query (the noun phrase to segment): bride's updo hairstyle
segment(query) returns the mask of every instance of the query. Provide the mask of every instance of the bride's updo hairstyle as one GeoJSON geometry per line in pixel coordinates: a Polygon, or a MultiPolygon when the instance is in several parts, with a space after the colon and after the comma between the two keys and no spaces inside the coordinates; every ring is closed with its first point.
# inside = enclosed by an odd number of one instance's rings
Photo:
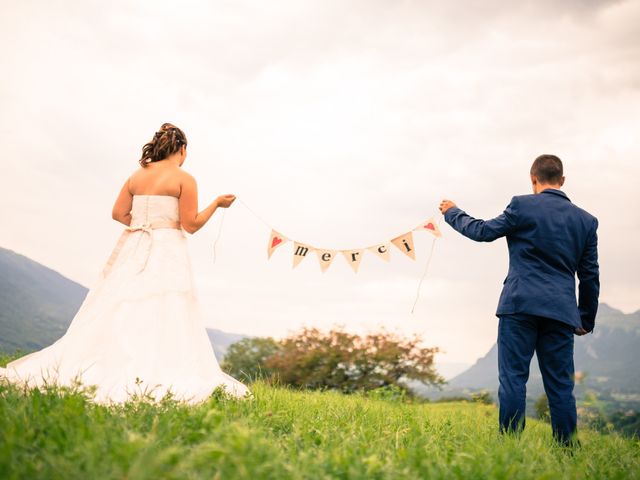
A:
{"type": "Polygon", "coordinates": [[[149,143],[145,144],[142,150],[142,156],[139,161],[142,167],[146,167],[149,163],[163,160],[180,149],[182,145],[187,145],[187,140],[183,131],[177,127],[169,123],[164,123],[156,133],[153,138],[149,143]]]}

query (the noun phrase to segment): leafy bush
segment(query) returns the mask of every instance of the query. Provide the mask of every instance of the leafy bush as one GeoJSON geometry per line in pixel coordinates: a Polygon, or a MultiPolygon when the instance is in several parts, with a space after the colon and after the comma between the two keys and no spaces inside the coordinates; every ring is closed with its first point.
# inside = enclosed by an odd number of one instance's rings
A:
{"type": "Polygon", "coordinates": [[[300,332],[281,341],[281,347],[278,352],[266,360],[266,365],[276,372],[280,381],[284,384],[302,388],[319,389],[333,389],[349,393],[359,391],[367,391],[388,386],[395,386],[409,392],[405,380],[418,380],[428,384],[441,384],[445,380],[437,374],[434,365],[434,356],[438,349],[421,347],[421,337],[404,338],[392,333],[385,331],[359,336],[337,328],[325,333],[315,328],[305,328],[300,332]]]}
{"type": "Polygon", "coordinates": [[[267,359],[271,357],[281,349],[280,343],[269,337],[254,337],[244,339],[231,345],[228,349],[221,367],[231,375],[242,380],[249,381],[260,379],[268,380],[273,378],[274,372],[266,363],[267,359]]]}
{"type": "Polygon", "coordinates": [[[373,399],[389,401],[398,402],[404,402],[407,397],[407,392],[406,390],[394,385],[389,385],[370,390],[366,392],[366,396],[373,399]]]}
{"type": "Polygon", "coordinates": [[[627,436],[637,438],[635,439],[640,439],[640,413],[634,410],[618,411],[611,413],[609,420],[615,430],[627,436]]]}
{"type": "Polygon", "coordinates": [[[478,403],[489,405],[494,404],[494,402],[493,398],[490,393],[491,392],[486,391],[482,391],[480,392],[471,394],[471,398],[473,402],[478,403]]]}
{"type": "Polygon", "coordinates": [[[438,349],[421,347],[421,338],[416,335],[410,338],[404,338],[386,331],[360,336],[335,328],[326,333],[314,328],[306,328],[278,342],[270,338],[256,338],[246,339],[231,345],[222,365],[230,374],[251,380],[261,378],[300,388],[325,390],[330,389],[350,393],[393,386],[404,391],[406,396],[411,394],[405,383],[408,380],[418,380],[427,384],[438,385],[445,382],[437,373],[434,366],[434,356],[438,349]]]}

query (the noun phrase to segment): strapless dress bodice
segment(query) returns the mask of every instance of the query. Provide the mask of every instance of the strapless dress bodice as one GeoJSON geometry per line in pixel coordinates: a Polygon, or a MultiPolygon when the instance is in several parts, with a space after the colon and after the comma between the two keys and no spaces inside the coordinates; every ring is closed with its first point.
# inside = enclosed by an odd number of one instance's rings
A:
{"type": "Polygon", "coordinates": [[[179,221],[179,201],[177,197],[166,195],[134,195],[131,212],[132,217],[131,222],[131,226],[150,224],[156,222],[164,222],[169,221],[174,222],[179,221]]]}

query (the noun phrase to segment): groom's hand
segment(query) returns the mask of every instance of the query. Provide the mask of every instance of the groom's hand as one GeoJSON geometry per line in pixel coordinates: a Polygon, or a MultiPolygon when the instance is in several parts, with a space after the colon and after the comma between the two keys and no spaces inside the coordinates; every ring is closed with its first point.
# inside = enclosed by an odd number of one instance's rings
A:
{"type": "Polygon", "coordinates": [[[584,329],[580,327],[576,327],[575,330],[575,334],[579,336],[586,335],[584,334],[590,333],[584,329]]]}
{"type": "Polygon", "coordinates": [[[441,212],[443,215],[451,208],[456,207],[456,205],[453,201],[444,199],[440,204],[439,208],[441,212]]]}

